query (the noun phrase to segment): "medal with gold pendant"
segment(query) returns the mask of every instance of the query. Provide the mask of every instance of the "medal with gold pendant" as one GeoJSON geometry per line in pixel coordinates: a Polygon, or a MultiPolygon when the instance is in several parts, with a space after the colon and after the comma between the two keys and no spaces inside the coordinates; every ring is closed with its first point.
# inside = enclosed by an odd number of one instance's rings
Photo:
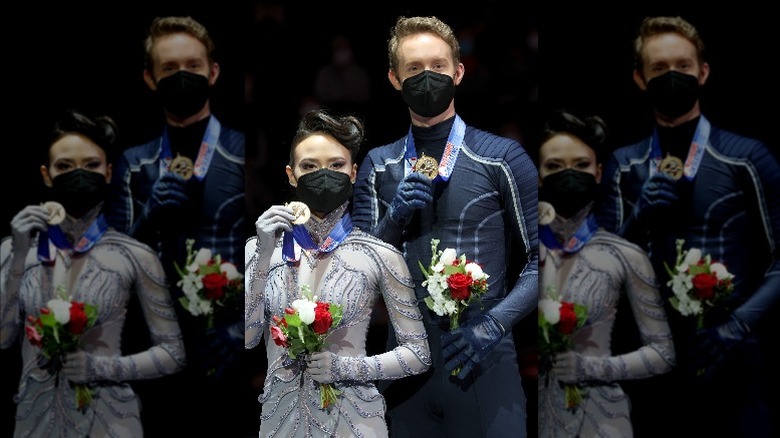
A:
{"type": "Polygon", "coordinates": [[[178,154],[171,162],[168,170],[182,177],[185,181],[189,180],[192,176],[194,171],[193,163],[191,159],[182,155],[178,154]]]}
{"type": "Polygon", "coordinates": [[[414,170],[426,176],[432,180],[438,175],[438,161],[433,157],[423,154],[421,157],[417,158],[414,170]]]}
{"type": "Polygon", "coordinates": [[[675,180],[678,180],[682,177],[684,168],[682,160],[680,158],[667,154],[667,156],[660,162],[659,167],[659,171],[666,174],[670,176],[675,180]]]}

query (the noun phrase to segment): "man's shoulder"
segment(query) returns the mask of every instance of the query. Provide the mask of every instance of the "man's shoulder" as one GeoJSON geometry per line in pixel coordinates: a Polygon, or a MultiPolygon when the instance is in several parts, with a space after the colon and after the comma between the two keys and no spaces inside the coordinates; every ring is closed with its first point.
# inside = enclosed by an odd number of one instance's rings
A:
{"type": "Polygon", "coordinates": [[[464,139],[464,143],[471,151],[480,156],[488,158],[503,158],[512,152],[525,153],[525,150],[519,141],[483,130],[467,124],[464,139]]]}
{"type": "Polygon", "coordinates": [[[761,141],[755,138],[750,137],[725,129],[712,125],[709,138],[709,145],[715,149],[720,154],[733,157],[743,157],[750,156],[756,152],[765,152],[767,149],[765,144],[761,141]]]}
{"type": "Polygon", "coordinates": [[[143,143],[133,145],[125,149],[122,153],[122,155],[129,163],[134,164],[149,160],[155,160],[159,157],[162,135],[159,135],[143,143]]]}
{"type": "Polygon", "coordinates": [[[389,164],[398,163],[402,162],[404,153],[404,149],[405,137],[401,137],[393,142],[374,147],[368,151],[365,160],[366,163],[370,163],[375,167],[382,167],[389,164]]]}
{"type": "Polygon", "coordinates": [[[220,146],[227,151],[237,156],[244,157],[245,149],[245,136],[243,132],[235,128],[222,124],[220,134],[220,146]]]}

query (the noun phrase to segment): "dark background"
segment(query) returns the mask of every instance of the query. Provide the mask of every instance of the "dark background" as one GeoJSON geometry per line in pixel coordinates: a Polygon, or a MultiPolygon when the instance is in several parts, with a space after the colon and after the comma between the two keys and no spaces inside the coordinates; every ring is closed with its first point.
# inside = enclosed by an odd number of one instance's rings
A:
{"type": "MultiPolygon", "coordinates": [[[[705,9],[655,5],[631,5],[632,13],[620,11],[616,13],[584,8],[554,14],[545,10],[541,20],[543,52],[540,80],[540,101],[544,114],[551,109],[564,108],[586,115],[598,115],[605,119],[609,130],[608,149],[628,144],[649,135],[653,128],[653,116],[650,106],[633,82],[633,40],[644,16],[679,15],[697,27],[705,45],[705,60],[710,66],[710,77],[702,90],[701,103],[702,112],[714,125],[765,141],[774,152],[778,150],[778,130],[774,124],[777,114],[778,83],[773,76],[776,37],[774,17],[765,10],[751,9],[749,4],[734,4],[723,12],[705,9]]],[[[666,403],[674,394],[659,389],[669,390],[669,384],[657,385],[663,380],[651,379],[619,382],[631,399],[635,437],[653,437],[669,435],[669,424],[663,421],[666,403]]],[[[622,300],[613,332],[613,352],[617,354],[635,349],[640,343],[630,307],[622,300]]],[[[695,419],[690,421],[707,421],[707,418],[695,419]]]]}
{"type": "MultiPolygon", "coordinates": [[[[5,109],[2,123],[4,134],[4,156],[0,173],[2,192],[0,219],[0,236],[10,236],[9,220],[25,206],[41,202],[44,193],[39,168],[46,156],[48,138],[56,120],[63,110],[73,108],[90,114],[112,116],[118,125],[117,155],[124,148],[147,141],[161,132],[164,119],[161,105],[143,81],[144,56],[143,41],[151,21],[158,16],[189,15],[205,25],[216,45],[215,57],[222,70],[212,95],[212,110],[223,124],[243,130],[244,25],[249,8],[240,3],[224,2],[217,8],[210,3],[175,1],[161,2],[143,1],[84,4],[72,2],[57,2],[52,6],[33,2],[14,5],[14,13],[5,14],[6,22],[17,22],[16,26],[3,29],[6,45],[3,102],[5,109]],[[16,32],[21,27],[26,31],[16,32]]],[[[3,372],[0,381],[0,436],[11,436],[16,407],[12,400],[18,386],[21,356],[17,343],[12,349],[0,351],[3,372]]],[[[226,430],[253,430],[256,437],[258,419],[247,405],[247,425],[226,425],[226,430]]],[[[133,337],[132,331],[125,330],[123,337],[133,337]]],[[[193,419],[171,418],[172,421],[193,421],[193,419]]],[[[153,388],[153,380],[142,384],[153,388]]],[[[145,423],[145,427],[153,430],[154,425],[145,423]]]]}

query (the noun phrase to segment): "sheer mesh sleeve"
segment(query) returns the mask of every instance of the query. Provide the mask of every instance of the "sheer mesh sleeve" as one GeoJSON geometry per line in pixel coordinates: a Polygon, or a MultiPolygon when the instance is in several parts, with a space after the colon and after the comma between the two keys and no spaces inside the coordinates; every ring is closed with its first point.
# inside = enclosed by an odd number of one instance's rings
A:
{"type": "Polygon", "coordinates": [[[388,245],[381,247],[374,255],[378,268],[379,288],[385,302],[398,346],[392,350],[381,354],[368,357],[336,357],[334,365],[336,380],[355,380],[360,381],[396,379],[425,372],[432,364],[427,338],[410,274],[402,255],[388,245]]]}
{"type": "Polygon", "coordinates": [[[671,333],[667,321],[662,299],[658,291],[654,272],[647,256],[637,248],[633,247],[624,247],[623,260],[626,271],[624,286],[639,330],[643,346],[632,352],[618,356],[604,357],[584,356],[578,363],[578,373],[582,380],[597,380],[609,382],[620,380],[639,379],[668,372],[675,363],[675,357],[671,333]]]}
{"type": "Polygon", "coordinates": [[[19,328],[22,323],[20,315],[19,298],[19,291],[21,286],[22,276],[25,266],[25,258],[26,254],[15,254],[11,245],[11,237],[5,238],[0,246],[0,348],[8,348],[12,346],[17,338],[19,328]]]}
{"type": "Polygon", "coordinates": [[[245,280],[245,348],[249,349],[257,347],[262,339],[263,334],[266,327],[264,299],[270,261],[272,251],[261,253],[257,245],[257,237],[248,239],[245,246],[245,267],[246,271],[245,280]]]}
{"type": "Polygon", "coordinates": [[[183,341],[172,300],[166,285],[164,272],[158,257],[147,248],[138,246],[131,249],[128,254],[132,259],[134,271],[134,284],[154,346],[147,350],[132,355],[115,357],[107,356],[91,356],[88,368],[91,373],[90,380],[126,381],[131,380],[149,379],[177,372],[186,364],[183,341]]]}

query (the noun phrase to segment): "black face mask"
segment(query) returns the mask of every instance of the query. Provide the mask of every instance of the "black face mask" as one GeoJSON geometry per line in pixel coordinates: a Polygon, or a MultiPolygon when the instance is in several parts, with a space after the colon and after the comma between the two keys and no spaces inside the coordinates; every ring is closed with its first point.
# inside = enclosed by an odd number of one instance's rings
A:
{"type": "Polygon", "coordinates": [[[426,70],[424,72],[408,78],[402,84],[402,95],[405,102],[412,111],[417,114],[424,117],[434,117],[444,112],[448,107],[454,97],[455,89],[453,78],[447,75],[426,70]]]}
{"type": "Polygon", "coordinates": [[[58,202],[63,205],[67,214],[78,219],[99,203],[105,200],[107,192],[108,185],[103,174],[82,169],[77,169],[57,176],[52,179],[51,192],[53,200],[58,202]]]}
{"type": "Polygon", "coordinates": [[[313,210],[322,213],[328,213],[340,206],[352,196],[353,190],[353,186],[349,175],[344,173],[323,168],[313,172],[303,175],[298,179],[298,183],[296,191],[299,198],[313,210]]]}
{"type": "Polygon", "coordinates": [[[179,118],[186,118],[195,114],[203,108],[209,98],[210,87],[207,77],[186,71],[179,71],[179,72],[161,79],[157,82],[157,88],[159,92],[166,111],[179,118]]]}
{"type": "Polygon", "coordinates": [[[654,108],[661,114],[671,119],[675,119],[685,114],[691,110],[699,98],[699,87],[698,77],[674,71],[668,71],[667,73],[653,78],[647,82],[647,89],[649,97],[654,108]]]}
{"type": "Polygon", "coordinates": [[[592,174],[572,169],[568,169],[551,174],[543,178],[539,193],[540,199],[550,203],[554,208],[557,214],[565,218],[569,218],[579,211],[595,199],[597,187],[596,177],[592,174]]]}

